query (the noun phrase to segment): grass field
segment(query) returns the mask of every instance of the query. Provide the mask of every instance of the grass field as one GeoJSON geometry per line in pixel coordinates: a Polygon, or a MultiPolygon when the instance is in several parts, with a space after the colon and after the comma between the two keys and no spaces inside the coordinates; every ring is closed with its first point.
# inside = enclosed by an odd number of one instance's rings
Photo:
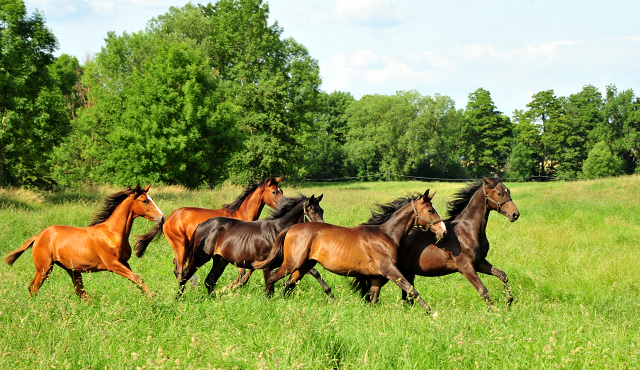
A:
{"type": "MultiPolygon", "coordinates": [[[[515,298],[509,309],[499,279],[481,275],[498,309],[490,311],[469,282],[459,274],[438,278],[416,278],[416,288],[438,315],[428,315],[419,307],[401,305],[399,289],[389,283],[381,290],[381,303],[372,309],[348,290],[349,279],[319,269],[338,299],[330,303],[314,279],[306,277],[290,297],[282,298],[280,282],[273,298],[264,298],[262,274],[255,274],[245,289],[219,290],[212,298],[202,284],[208,265],[199,272],[200,286],[188,289],[182,299],[175,301],[177,286],[173,273],[173,252],[164,238],[151,244],[144,258],[129,260],[134,271],[141,275],[157,296],[148,299],[128,280],[109,272],[85,274],[85,285],[93,303],[86,304],[76,297],[69,276],[57,266],[36,297],[30,299],[27,288],[35,272],[29,250],[11,267],[0,265],[0,369],[44,368],[245,369],[447,369],[640,368],[640,226],[640,175],[598,181],[508,184],[521,216],[515,224],[494,212],[490,217],[487,233],[492,246],[487,259],[508,274],[515,298]]],[[[51,224],[86,226],[109,189],[98,188],[66,193],[36,193],[19,190],[0,190],[0,257],[19,247],[28,238],[51,224]]],[[[446,202],[462,184],[418,182],[327,184],[291,190],[283,181],[285,194],[324,194],[325,221],[349,227],[367,220],[374,202],[388,202],[411,191],[438,190],[433,202],[443,216],[446,202]]],[[[239,194],[239,187],[210,191],[186,191],[177,187],[151,188],[150,193],[166,215],[183,206],[219,207],[239,194]]],[[[148,231],[154,224],[140,218],[134,222],[133,236],[148,231]]],[[[236,268],[229,267],[220,281],[220,288],[235,279],[236,268]]]]}

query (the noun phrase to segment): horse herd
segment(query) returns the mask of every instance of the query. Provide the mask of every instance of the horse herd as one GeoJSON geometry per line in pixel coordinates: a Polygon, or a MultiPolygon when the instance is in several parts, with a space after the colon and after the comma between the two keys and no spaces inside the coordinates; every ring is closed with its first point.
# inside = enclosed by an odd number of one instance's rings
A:
{"type": "Polygon", "coordinates": [[[318,262],[324,269],[340,275],[354,277],[352,287],[373,305],[378,299],[381,287],[390,280],[402,289],[403,299],[417,300],[426,311],[431,311],[413,286],[415,276],[438,276],[459,272],[469,280],[489,306],[493,306],[486,289],[476,272],[496,276],[504,283],[509,305],[512,298],[506,274],[486,261],[489,243],[485,232],[490,211],[494,210],[508,218],[512,222],[518,219],[519,213],[511,198],[509,189],[495,175],[467,185],[457,192],[448,204],[448,219],[441,220],[431,201],[436,193],[413,194],[379,206],[368,221],[355,227],[343,227],[324,223],[320,196],[285,197],[279,186],[280,178],[270,178],[249,185],[235,201],[215,210],[188,207],[178,209],[166,218],[148,193],[149,187],[129,189],[108,196],[102,209],[86,228],[55,225],[28,239],[20,248],[6,256],[5,262],[10,265],[30,246],[37,274],[29,286],[30,295],[35,295],[56,264],[68,272],[80,297],[89,300],[83,284],[82,273],[108,270],[124,276],[149,295],[153,294],[140,277],[132,271],[128,263],[133,251],[129,243],[129,237],[135,217],[144,217],[157,223],[154,229],[136,239],[136,256],[142,257],[148,245],[164,233],[174,252],[174,273],[179,283],[178,297],[182,294],[185,285],[198,269],[211,259],[214,264],[204,282],[210,294],[227,265],[231,263],[238,267],[238,278],[230,285],[238,287],[245,285],[255,269],[263,270],[267,295],[273,294],[275,283],[289,274],[283,293],[291,291],[305,274],[310,274],[318,281],[327,295],[333,299],[332,291],[314,267],[318,262]],[[265,203],[274,209],[269,217],[258,220],[265,203]]]}

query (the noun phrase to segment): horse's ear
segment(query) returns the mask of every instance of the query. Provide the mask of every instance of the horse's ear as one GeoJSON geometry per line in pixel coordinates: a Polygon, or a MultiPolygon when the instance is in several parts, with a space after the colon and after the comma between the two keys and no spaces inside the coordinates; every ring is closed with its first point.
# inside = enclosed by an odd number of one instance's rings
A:
{"type": "Polygon", "coordinates": [[[437,192],[438,191],[434,191],[429,197],[429,200],[432,200],[435,195],[437,192]]]}
{"type": "Polygon", "coordinates": [[[278,183],[282,180],[282,176],[279,177],[275,179],[276,183],[278,183]]]}
{"type": "Polygon", "coordinates": [[[150,184],[148,185],[141,190],[146,193],[146,191],[147,193],[151,185],[150,184]]]}
{"type": "Polygon", "coordinates": [[[423,201],[425,201],[430,200],[429,193],[430,189],[427,189],[423,195],[422,197],[423,201]]]}
{"type": "Polygon", "coordinates": [[[494,177],[483,177],[483,179],[484,183],[488,185],[491,188],[493,188],[498,184],[499,180],[494,177]]]}
{"type": "Polygon", "coordinates": [[[323,194],[322,194],[317,198],[316,199],[317,203],[318,203],[322,200],[323,196],[323,194]]]}
{"type": "Polygon", "coordinates": [[[137,194],[135,195],[139,195],[141,191],[140,184],[138,183],[134,189],[134,192],[137,194]]]}

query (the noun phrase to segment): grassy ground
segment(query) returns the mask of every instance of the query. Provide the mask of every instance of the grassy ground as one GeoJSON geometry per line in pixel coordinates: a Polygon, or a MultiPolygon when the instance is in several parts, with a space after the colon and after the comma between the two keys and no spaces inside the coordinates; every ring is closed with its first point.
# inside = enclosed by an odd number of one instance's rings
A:
{"type": "MultiPolygon", "coordinates": [[[[399,288],[388,284],[382,289],[380,305],[370,308],[348,290],[349,279],[319,269],[334,291],[336,302],[329,302],[313,278],[306,277],[289,298],[280,297],[281,284],[272,299],[264,298],[262,274],[256,274],[245,288],[233,291],[220,289],[210,298],[202,285],[190,289],[176,302],[171,249],[165,239],[151,244],[144,258],[129,261],[156,294],[153,300],[142,295],[130,282],[112,273],[85,274],[85,285],[93,303],[85,304],[76,297],[69,277],[57,266],[37,297],[30,298],[26,288],[35,274],[29,250],[11,267],[0,265],[0,368],[145,368],[306,369],[343,368],[347,369],[594,368],[638,368],[640,361],[640,268],[640,229],[636,219],[640,213],[640,177],[636,176],[596,181],[508,184],[522,217],[514,223],[493,212],[487,230],[492,247],[487,259],[509,275],[515,299],[512,307],[508,309],[499,279],[481,275],[499,309],[491,312],[473,288],[459,273],[441,278],[417,278],[416,287],[438,315],[426,315],[419,306],[411,307],[401,305],[399,288]]],[[[108,189],[100,188],[54,194],[0,189],[0,253],[2,257],[47,226],[54,224],[86,226],[108,189]]],[[[388,202],[411,191],[438,190],[434,203],[441,214],[445,214],[445,203],[462,184],[401,182],[397,183],[322,184],[300,189],[283,188],[288,195],[300,191],[307,195],[324,193],[325,221],[350,227],[367,220],[373,202],[388,202]]],[[[218,207],[238,195],[240,188],[190,192],[175,187],[152,188],[150,193],[166,215],[182,206],[218,207]]],[[[133,235],[150,230],[152,222],[140,219],[135,221],[133,235]]],[[[223,286],[235,278],[235,268],[229,267],[220,281],[223,286]]],[[[198,273],[202,283],[208,267],[198,273]]]]}

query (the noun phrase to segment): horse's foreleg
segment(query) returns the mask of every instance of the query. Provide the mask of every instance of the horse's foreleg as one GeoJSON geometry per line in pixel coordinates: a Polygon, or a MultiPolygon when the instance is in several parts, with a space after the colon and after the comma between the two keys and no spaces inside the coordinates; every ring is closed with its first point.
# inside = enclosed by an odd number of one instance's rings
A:
{"type": "Polygon", "coordinates": [[[150,296],[154,295],[149,289],[146,285],[141,277],[133,272],[127,262],[122,262],[115,260],[108,264],[107,267],[108,271],[113,272],[124,277],[128,279],[136,285],[140,289],[145,293],[150,296]]]}
{"type": "Polygon", "coordinates": [[[193,263],[190,263],[186,268],[182,270],[181,275],[179,282],[178,292],[176,298],[176,299],[180,298],[183,293],[184,293],[185,285],[188,281],[194,277],[197,270],[203,265],[211,259],[211,256],[204,254],[200,254],[194,258],[193,263]]]}
{"type": "Polygon", "coordinates": [[[236,279],[225,287],[226,288],[234,288],[239,284],[243,277],[246,273],[246,271],[244,268],[240,267],[238,267],[238,275],[236,279]]]}
{"type": "Polygon", "coordinates": [[[416,299],[421,305],[425,310],[428,314],[432,309],[426,304],[412,284],[407,280],[397,268],[396,266],[392,265],[386,267],[386,271],[383,272],[382,276],[388,279],[393,282],[400,287],[403,291],[407,292],[410,299],[416,299]]]}
{"type": "Polygon", "coordinates": [[[479,294],[487,303],[489,307],[494,307],[494,306],[491,300],[487,289],[478,276],[472,263],[467,261],[456,261],[458,267],[458,271],[469,280],[470,283],[475,287],[479,294]]]}
{"type": "Polygon", "coordinates": [[[212,294],[216,284],[218,280],[224,271],[224,270],[229,263],[220,256],[215,256],[213,259],[213,264],[211,269],[205,281],[205,285],[207,288],[209,294],[212,294]]]}
{"type": "Polygon", "coordinates": [[[273,275],[272,270],[268,269],[264,269],[263,272],[265,283],[265,292],[267,296],[272,296],[274,292],[273,284],[269,284],[269,278],[273,275]]]}
{"type": "Polygon", "coordinates": [[[65,268],[65,271],[68,273],[71,278],[75,288],[76,292],[77,295],[84,300],[84,301],[89,302],[89,298],[84,287],[83,282],[82,276],[80,272],[74,271],[71,269],[65,268]]]}
{"type": "Polygon", "coordinates": [[[487,260],[482,260],[476,267],[477,271],[488,275],[492,275],[499,278],[502,282],[504,286],[507,300],[509,306],[512,304],[513,298],[510,286],[508,280],[508,278],[505,272],[491,265],[487,260]]]}
{"type": "Polygon", "coordinates": [[[332,293],[331,289],[328,285],[322,278],[318,271],[315,268],[311,268],[308,273],[314,277],[318,282],[320,284],[324,291],[329,297],[332,301],[335,297],[332,293]]]}
{"type": "MultiPolygon", "coordinates": [[[[409,283],[412,285],[414,285],[415,278],[415,274],[413,273],[405,273],[404,275],[409,283]]],[[[414,304],[414,300],[410,298],[408,301],[407,300],[407,292],[403,290],[402,293],[402,301],[406,303],[407,302],[412,305],[414,304]]]]}
{"type": "Polygon", "coordinates": [[[247,284],[254,270],[252,269],[244,269],[245,273],[241,276],[239,281],[237,285],[238,288],[242,287],[247,284]]]}

